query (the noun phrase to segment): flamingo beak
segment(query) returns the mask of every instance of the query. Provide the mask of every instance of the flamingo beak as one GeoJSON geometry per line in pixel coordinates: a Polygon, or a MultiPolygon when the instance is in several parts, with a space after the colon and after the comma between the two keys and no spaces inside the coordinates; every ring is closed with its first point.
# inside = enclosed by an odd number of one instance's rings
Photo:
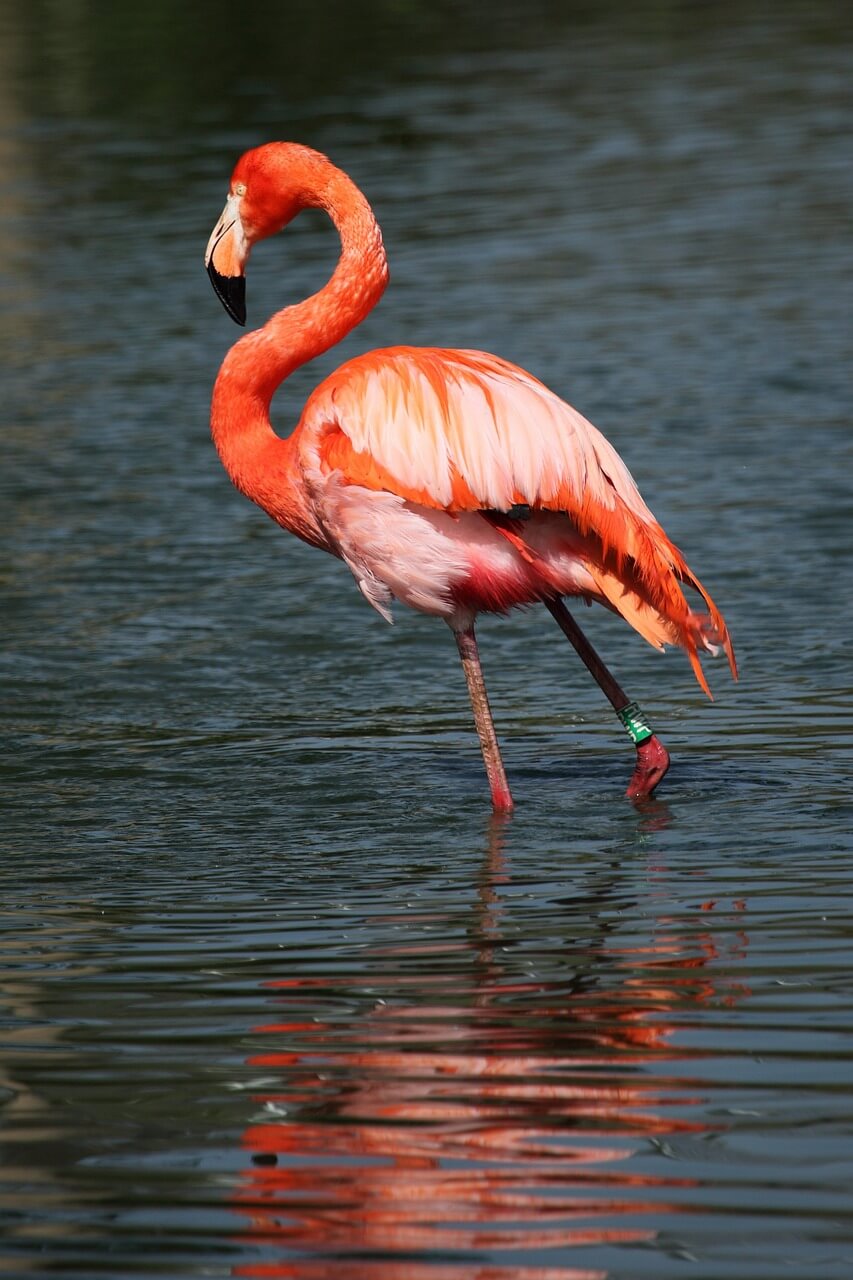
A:
{"type": "Polygon", "coordinates": [[[228,199],[223,213],[210,237],[205,254],[205,265],[214,290],[231,318],[240,325],[246,324],[245,280],[244,269],[248,254],[248,245],[238,210],[239,196],[232,194],[228,199]]]}

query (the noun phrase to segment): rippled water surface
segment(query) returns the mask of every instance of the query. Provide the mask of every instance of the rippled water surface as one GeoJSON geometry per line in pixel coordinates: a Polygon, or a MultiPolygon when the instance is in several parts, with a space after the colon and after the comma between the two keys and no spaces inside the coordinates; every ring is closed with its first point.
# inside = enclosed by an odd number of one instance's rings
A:
{"type": "MultiPolygon", "coordinates": [[[[849,120],[851,49],[843,5],[781,6],[760,22],[746,6],[518,7],[259,6],[242,16],[215,0],[207,6],[8,6],[0,19],[0,229],[2,236],[3,761],[0,884],[0,1270],[4,1275],[390,1277],[408,1280],[811,1279],[853,1276],[853,1096],[850,739],[849,120]],[[440,622],[403,615],[391,629],[366,607],[345,567],[286,537],[230,488],[206,434],[210,384],[234,331],[209,289],[200,257],[242,148],[284,135],[325,149],[363,185],[385,230],[393,284],[378,310],[340,349],[299,373],[274,406],[283,433],[311,387],[345,355],[396,342],[484,347],[524,364],[599,424],[623,453],[650,504],[726,612],[739,654],[741,683],[709,663],[716,702],[705,702],[681,654],[658,656],[616,618],[583,611],[587,631],[655,723],[675,762],[656,800],[637,810],[621,799],[632,752],[598,691],[542,609],[481,623],[481,653],[518,808],[511,820],[493,820],[453,641],[440,622]]],[[[251,259],[250,323],[321,286],[335,262],[335,238],[320,217],[306,216],[251,259]]]]}

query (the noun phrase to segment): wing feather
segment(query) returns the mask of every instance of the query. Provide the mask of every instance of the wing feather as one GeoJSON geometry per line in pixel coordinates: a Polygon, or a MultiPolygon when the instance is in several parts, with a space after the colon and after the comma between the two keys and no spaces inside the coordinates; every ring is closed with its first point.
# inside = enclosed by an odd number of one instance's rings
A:
{"type": "Polygon", "coordinates": [[[371,352],[345,364],[320,386],[308,402],[301,429],[316,441],[336,428],[347,437],[355,455],[367,454],[401,490],[430,494],[431,505],[449,510],[487,507],[506,511],[518,500],[542,508],[581,512],[584,506],[627,507],[642,519],[655,523],[626,467],[602,434],[587,420],[527,372],[495,356],[473,351],[397,347],[371,352]],[[454,499],[454,481],[464,480],[462,503],[454,499]]]}
{"type": "MultiPolygon", "coordinates": [[[[527,372],[495,356],[476,351],[399,347],[373,351],[343,365],[315,391],[307,404],[298,430],[300,454],[315,472],[339,472],[345,481],[396,495],[417,504],[454,513],[481,510],[509,511],[517,504],[568,515],[580,534],[600,547],[599,563],[609,582],[630,579],[665,620],[693,660],[702,637],[678,583],[692,585],[706,601],[712,625],[736,670],[723,617],[643,500],[628,469],[607,439],[584,417],[527,372]]],[[[603,593],[615,603],[614,586],[603,593]]]]}

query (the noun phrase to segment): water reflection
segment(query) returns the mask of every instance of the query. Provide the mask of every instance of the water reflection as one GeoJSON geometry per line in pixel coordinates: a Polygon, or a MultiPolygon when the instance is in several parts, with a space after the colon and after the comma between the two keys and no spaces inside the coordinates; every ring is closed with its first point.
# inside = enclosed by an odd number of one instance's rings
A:
{"type": "MultiPolygon", "coordinates": [[[[264,1259],[235,1269],[240,1276],[344,1276],[361,1274],[358,1259],[371,1258],[371,1274],[452,1280],[507,1277],[586,1279],[608,1273],[570,1265],[578,1248],[654,1241],[663,1215],[678,1213],[695,1179],[637,1169],[635,1158],[649,1152],[649,1138],[663,1155],[674,1134],[702,1140],[712,1128],[696,1115],[707,1100],[692,1082],[667,1073],[661,1062],[685,1055],[670,1044],[680,1021],[699,1006],[734,1003],[747,989],[711,969],[722,953],[713,933],[718,903],[706,902],[707,926],[689,934],[661,913],[636,947],[618,941],[606,904],[621,877],[610,867],[571,909],[572,919],[586,918],[590,929],[566,944],[552,978],[524,977],[514,957],[521,941],[506,910],[512,886],[503,853],[503,826],[494,819],[469,929],[453,942],[447,936],[449,920],[435,913],[420,921],[437,939],[411,942],[412,916],[399,944],[368,950],[364,973],[287,979],[271,983],[281,1019],[256,1029],[273,1047],[248,1059],[263,1081],[262,1111],[242,1139],[252,1155],[234,1202],[248,1222],[241,1242],[260,1247],[264,1259]],[[518,1251],[546,1251],[547,1267],[503,1267],[518,1251]]],[[[725,953],[742,959],[748,939],[727,914],[725,953]]],[[[666,823],[664,806],[656,806],[647,822],[666,823]]]]}
{"type": "MultiPolygon", "coordinates": [[[[68,1097],[73,1095],[77,1064],[73,1045],[68,1044],[67,1018],[47,1015],[44,975],[61,973],[75,981],[97,980],[103,970],[94,955],[108,931],[91,910],[78,904],[76,913],[60,908],[39,913],[34,910],[0,911],[0,974],[2,1042],[0,1046],[0,1220],[5,1220],[1,1235],[5,1256],[0,1256],[0,1274],[43,1274],[43,1255],[26,1256],[25,1251],[32,1239],[61,1241],[66,1249],[97,1238],[96,1232],[67,1212],[61,1214],[61,1226],[49,1224],[57,1206],[69,1204],[69,1173],[80,1159],[80,1133],[68,1123],[68,1097]],[[45,1078],[62,1081],[59,1105],[45,1078]],[[33,1078],[33,1060],[41,1065],[43,1079],[33,1078]]],[[[107,1200],[109,1193],[90,1193],[91,1200],[107,1200]]]]}

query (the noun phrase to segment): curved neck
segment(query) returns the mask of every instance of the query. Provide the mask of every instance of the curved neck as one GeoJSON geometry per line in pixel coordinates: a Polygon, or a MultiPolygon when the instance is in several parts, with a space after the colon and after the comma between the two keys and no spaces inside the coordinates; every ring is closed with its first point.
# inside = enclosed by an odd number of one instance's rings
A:
{"type": "Polygon", "coordinates": [[[261,329],[242,338],[227,352],[214,387],[211,415],[212,437],[225,467],[236,486],[276,517],[265,489],[263,470],[290,444],[273,433],[269,418],[269,404],[276,389],[291,372],[341,341],[377,304],[388,282],[388,269],[380,230],[366,198],[342,171],[327,161],[312,176],[300,205],[325,209],[334,222],[341,238],[341,254],[333,275],[322,290],[298,304],[279,311],[261,329]]]}

